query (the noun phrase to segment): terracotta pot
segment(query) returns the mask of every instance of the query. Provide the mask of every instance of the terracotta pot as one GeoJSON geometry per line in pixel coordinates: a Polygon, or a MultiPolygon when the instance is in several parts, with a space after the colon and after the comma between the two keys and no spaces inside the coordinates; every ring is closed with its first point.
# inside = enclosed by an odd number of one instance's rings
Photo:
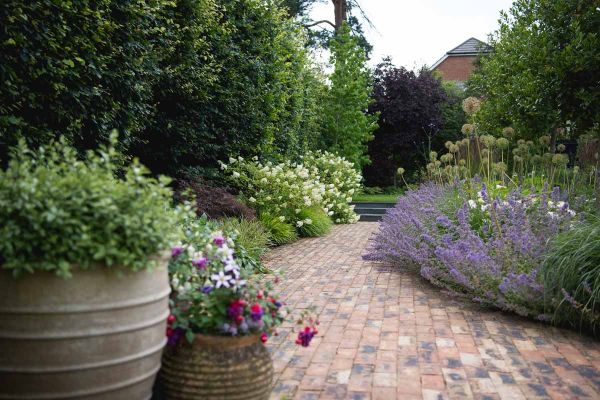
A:
{"type": "Polygon", "coordinates": [[[151,271],[132,272],[122,268],[105,268],[98,266],[85,271],[74,267],[72,279],[61,279],[52,273],[39,271],[14,279],[9,271],[0,269],[0,399],[29,399],[128,400],[149,399],[156,374],[159,369],[163,348],[166,343],[165,333],[170,289],[165,259],[151,271]]]}
{"type": "Polygon", "coordinates": [[[172,349],[166,349],[160,377],[163,385],[164,395],[167,400],[218,399],[234,400],[251,399],[256,400],[269,398],[273,379],[273,366],[271,358],[267,350],[260,340],[258,335],[235,337],[210,336],[197,334],[190,345],[184,338],[179,345],[172,349]]]}

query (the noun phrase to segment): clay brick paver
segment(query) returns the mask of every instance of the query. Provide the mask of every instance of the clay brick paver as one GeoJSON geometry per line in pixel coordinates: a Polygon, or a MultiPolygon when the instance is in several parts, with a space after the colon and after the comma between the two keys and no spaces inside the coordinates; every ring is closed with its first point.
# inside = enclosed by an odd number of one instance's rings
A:
{"type": "Polygon", "coordinates": [[[275,249],[267,255],[266,265],[282,273],[281,292],[288,307],[295,312],[314,306],[321,322],[319,333],[308,349],[294,345],[295,335],[292,324],[282,326],[279,336],[271,337],[268,345],[273,356],[276,379],[271,399],[501,399],[600,399],[600,343],[591,338],[505,313],[483,309],[472,303],[459,301],[447,296],[412,272],[402,271],[397,268],[361,260],[370,235],[377,229],[377,223],[362,222],[353,225],[336,226],[331,234],[321,238],[307,239],[275,249]]]}

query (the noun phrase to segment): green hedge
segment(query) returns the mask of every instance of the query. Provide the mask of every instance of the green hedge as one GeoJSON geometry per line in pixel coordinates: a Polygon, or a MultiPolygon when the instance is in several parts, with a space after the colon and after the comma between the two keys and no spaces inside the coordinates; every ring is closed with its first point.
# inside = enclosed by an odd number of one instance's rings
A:
{"type": "Polygon", "coordinates": [[[102,0],[67,1],[63,0],[6,0],[0,10],[0,71],[0,158],[6,159],[7,148],[23,137],[34,147],[62,134],[80,150],[92,148],[106,141],[107,132],[114,128],[120,131],[120,150],[138,157],[155,173],[167,173],[178,176],[193,174],[209,176],[215,171],[216,161],[230,155],[255,153],[297,156],[315,146],[320,128],[320,101],[326,88],[324,80],[309,62],[303,29],[286,15],[276,0],[154,0],[141,2],[102,0]]]}
{"type": "Polygon", "coordinates": [[[6,161],[7,147],[16,144],[20,136],[26,138],[30,145],[36,146],[62,134],[75,143],[78,148],[89,148],[106,141],[108,133],[113,127],[120,131],[124,146],[136,139],[134,135],[147,125],[153,112],[152,85],[159,73],[152,38],[159,34],[163,24],[160,15],[168,0],[133,1],[119,0],[80,0],[76,1],[58,0],[5,0],[0,7],[0,110],[0,158],[6,161]]]}

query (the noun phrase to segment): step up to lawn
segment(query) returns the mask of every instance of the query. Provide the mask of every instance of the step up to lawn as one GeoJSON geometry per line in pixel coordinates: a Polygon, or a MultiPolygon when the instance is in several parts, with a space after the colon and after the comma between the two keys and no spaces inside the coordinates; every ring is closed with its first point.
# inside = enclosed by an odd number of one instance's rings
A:
{"type": "Polygon", "coordinates": [[[396,205],[393,203],[380,203],[354,202],[355,207],[354,211],[360,216],[360,221],[379,221],[388,210],[389,209],[394,207],[396,205]]]}

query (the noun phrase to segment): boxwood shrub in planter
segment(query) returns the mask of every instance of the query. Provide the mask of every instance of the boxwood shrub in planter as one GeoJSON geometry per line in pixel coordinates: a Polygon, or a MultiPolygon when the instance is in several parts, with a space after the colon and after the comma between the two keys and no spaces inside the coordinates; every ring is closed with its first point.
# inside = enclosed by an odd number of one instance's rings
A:
{"type": "Polygon", "coordinates": [[[172,194],[165,180],[147,177],[146,169],[135,161],[127,167],[114,162],[119,159],[112,148],[117,138],[113,134],[110,146],[88,154],[83,160],[62,140],[34,152],[21,145],[14,153],[6,170],[0,172],[0,318],[0,398],[148,399],[166,340],[165,333],[170,289],[166,264],[169,254],[163,253],[179,236],[177,229],[182,212],[171,207],[172,194]]]}

